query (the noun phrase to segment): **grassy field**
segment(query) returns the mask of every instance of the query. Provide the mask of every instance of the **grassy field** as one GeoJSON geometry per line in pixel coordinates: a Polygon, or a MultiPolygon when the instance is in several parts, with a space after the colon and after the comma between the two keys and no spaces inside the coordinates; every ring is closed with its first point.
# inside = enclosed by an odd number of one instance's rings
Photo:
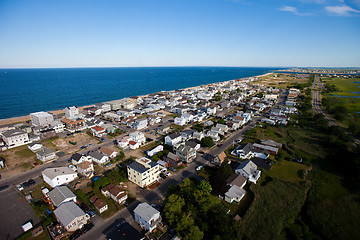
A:
{"type": "Polygon", "coordinates": [[[308,168],[306,165],[290,161],[283,160],[277,164],[273,165],[269,172],[268,173],[270,177],[275,178],[294,183],[299,183],[303,181],[303,179],[299,176],[299,172],[308,168]]]}
{"type": "Polygon", "coordinates": [[[274,179],[270,181],[264,186],[252,184],[251,189],[255,195],[254,201],[250,208],[245,215],[241,222],[240,229],[241,234],[247,238],[245,239],[278,239],[285,238],[284,228],[286,223],[294,220],[299,213],[306,199],[306,193],[309,188],[309,184],[301,184],[293,183],[274,178],[274,179]]]}
{"type": "Polygon", "coordinates": [[[295,84],[302,84],[307,82],[308,78],[303,74],[297,74],[299,75],[293,74],[281,73],[278,73],[274,74],[269,74],[265,76],[259,77],[259,81],[253,83],[259,83],[269,87],[285,88],[289,88],[291,86],[295,84]]]}
{"type": "Polygon", "coordinates": [[[359,89],[360,83],[354,83],[356,82],[360,82],[360,78],[349,78],[351,79],[345,78],[336,78],[322,77],[321,80],[323,82],[326,84],[332,84],[336,86],[336,87],[340,90],[338,91],[331,93],[335,95],[350,96],[359,96],[359,94],[351,93],[354,92],[360,92],[360,87],[359,89]]]}

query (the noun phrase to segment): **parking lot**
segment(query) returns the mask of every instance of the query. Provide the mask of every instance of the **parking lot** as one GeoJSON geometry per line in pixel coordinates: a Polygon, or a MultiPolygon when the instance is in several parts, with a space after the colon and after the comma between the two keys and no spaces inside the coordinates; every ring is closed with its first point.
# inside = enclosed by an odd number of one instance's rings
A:
{"type": "Polygon", "coordinates": [[[7,189],[2,191],[0,195],[0,239],[6,240],[15,239],[23,233],[22,226],[25,222],[32,220],[33,226],[40,222],[29,203],[12,187],[10,187],[7,189]]]}

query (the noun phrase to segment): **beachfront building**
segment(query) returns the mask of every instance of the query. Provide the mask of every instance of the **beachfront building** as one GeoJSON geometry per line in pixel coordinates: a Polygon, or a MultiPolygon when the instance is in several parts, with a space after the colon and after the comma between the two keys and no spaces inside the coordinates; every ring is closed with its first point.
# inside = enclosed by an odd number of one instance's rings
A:
{"type": "Polygon", "coordinates": [[[79,119],[80,114],[79,116],[79,111],[77,107],[75,106],[71,106],[73,107],[66,107],[65,110],[65,117],[69,119],[76,120],[78,117],[79,119]]]}
{"type": "Polygon", "coordinates": [[[94,105],[96,106],[96,107],[102,110],[103,114],[104,113],[111,111],[111,105],[107,103],[98,103],[94,105]]]}
{"type": "Polygon", "coordinates": [[[74,120],[66,118],[62,119],[61,122],[65,124],[65,128],[69,131],[71,132],[80,131],[86,129],[87,127],[85,123],[85,120],[82,119],[74,121],[74,120]]]}
{"type": "Polygon", "coordinates": [[[30,115],[31,121],[33,126],[44,126],[42,127],[49,126],[54,120],[54,119],[53,115],[46,112],[38,112],[34,113],[31,113],[30,115]]]}
{"type": "Polygon", "coordinates": [[[65,126],[64,122],[63,124],[60,120],[56,120],[51,123],[50,124],[51,128],[55,130],[55,133],[60,133],[64,131],[65,126]]]}
{"type": "Polygon", "coordinates": [[[142,188],[146,187],[154,183],[159,179],[160,169],[159,164],[156,163],[145,157],[144,157],[140,159],[137,159],[132,163],[127,166],[128,178],[130,181],[136,184],[142,188]]]}
{"type": "Polygon", "coordinates": [[[12,130],[8,130],[2,133],[1,134],[2,139],[5,143],[8,149],[24,145],[30,143],[28,135],[25,131],[18,129],[10,129],[12,130]]]}

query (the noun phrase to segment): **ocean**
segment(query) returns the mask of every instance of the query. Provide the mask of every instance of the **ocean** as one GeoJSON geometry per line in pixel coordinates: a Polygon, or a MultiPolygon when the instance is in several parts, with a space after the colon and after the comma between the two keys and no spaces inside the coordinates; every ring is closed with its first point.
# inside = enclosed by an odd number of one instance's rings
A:
{"type": "Polygon", "coordinates": [[[278,68],[236,67],[130,67],[128,68],[67,68],[45,69],[0,69],[0,98],[1,102],[0,109],[0,119],[4,119],[14,117],[27,115],[33,112],[57,110],[62,109],[68,106],[84,106],[102,102],[121,99],[126,97],[143,95],[163,91],[179,89],[217,82],[259,75],[278,70],[278,68]]]}

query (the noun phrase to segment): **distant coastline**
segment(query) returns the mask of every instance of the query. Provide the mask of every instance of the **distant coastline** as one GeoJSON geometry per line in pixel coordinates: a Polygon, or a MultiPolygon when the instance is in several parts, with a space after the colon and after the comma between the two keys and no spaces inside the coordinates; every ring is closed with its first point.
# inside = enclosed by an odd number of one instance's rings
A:
{"type": "MultiPolygon", "coordinates": [[[[0,116],[3,117],[7,107],[16,107],[26,109],[20,116],[7,117],[0,119],[0,125],[18,122],[22,122],[30,120],[29,114],[32,112],[47,111],[57,115],[63,113],[66,106],[84,106],[80,108],[92,106],[96,103],[101,102],[115,101],[126,97],[135,96],[142,96],[161,91],[170,91],[180,89],[185,89],[198,86],[248,77],[256,77],[276,71],[279,69],[263,68],[237,68],[227,67],[216,68],[212,67],[204,68],[189,67],[189,68],[132,68],[130,72],[121,73],[120,79],[114,74],[110,74],[108,69],[102,72],[103,69],[88,69],[82,72],[83,69],[62,69],[55,73],[55,83],[49,84],[49,81],[53,81],[54,77],[48,75],[52,73],[52,69],[36,69],[35,73],[40,73],[30,77],[24,75],[29,73],[28,70],[19,70],[7,69],[5,75],[3,69],[0,75],[0,81],[3,85],[8,83],[8,76],[3,76],[14,73],[10,71],[21,71],[15,77],[21,78],[19,83],[12,84],[15,89],[19,88],[19,85],[23,85],[22,90],[36,99],[28,99],[26,95],[20,94],[21,100],[25,101],[23,105],[14,106],[16,98],[12,99],[10,95],[6,97],[6,89],[0,90],[1,96],[4,97],[3,105],[0,109],[0,116]],[[104,96],[98,99],[93,99],[95,94],[85,92],[84,96],[79,100],[83,100],[84,104],[79,103],[78,91],[71,88],[89,85],[99,87],[99,93],[105,95],[109,90],[100,87],[103,85],[116,83],[116,81],[120,81],[120,87],[118,86],[110,89],[112,97],[104,96]],[[37,95],[32,95],[28,93],[34,91],[33,81],[43,87],[45,93],[49,88],[60,89],[49,97],[40,98],[36,100],[37,95]],[[64,99],[70,99],[61,106],[51,107],[46,101],[54,99],[60,102],[64,99]],[[38,105],[44,105],[32,110],[27,106],[31,104],[38,105]],[[78,73],[85,76],[76,77],[78,73]],[[135,77],[129,76],[131,74],[139,75],[135,77]],[[116,93],[122,91],[117,98],[116,93]],[[69,74],[72,70],[76,72],[72,74],[69,74]],[[66,78],[70,78],[70,80],[66,79],[64,83],[62,81],[66,78]],[[25,80],[30,79],[31,84],[25,80]],[[145,69],[147,73],[141,73],[145,69]],[[48,83],[50,87],[43,84],[48,83]],[[24,91],[28,86],[29,90],[24,91]],[[135,89],[130,89],[132,85],[135,89]],[[88,95],[88,100],[84,98],[88,95]],[[108,76],[110,80],[105,79],[108,76]],[[59,110],[50,110],[52,109],[61,109],[59,110]]],[[[90,89],[90,92],[95,89],[90,89]]]]}

